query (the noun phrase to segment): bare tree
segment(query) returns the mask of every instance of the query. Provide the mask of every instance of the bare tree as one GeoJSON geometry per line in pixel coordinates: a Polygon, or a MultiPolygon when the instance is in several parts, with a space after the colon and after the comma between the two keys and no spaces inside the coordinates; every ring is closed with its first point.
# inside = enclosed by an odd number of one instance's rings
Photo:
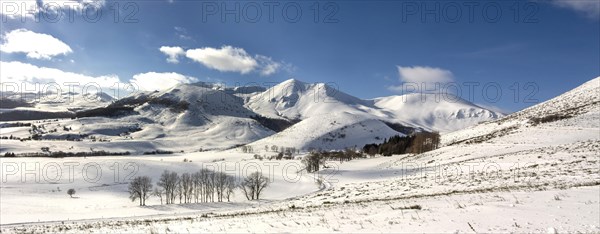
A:
{"type": "Polygon", "coordinates": [[[73,198],[73,196],[76,192],[75,189],[71,188],[72,189],[68,189],[67,194],[70,195],[71,198],[73,198]]]}
{"type": "Polygon", "coordinates": [[[304,157],[302,162],[305,164],[307,172],[311,173],[320,170],[320,166],[324,163],[324,159],[325,159],[321,154],[320,152],[315,152],[313,151],[308,155],[304,157]]]}
{"type": "Polygon", "coordinates": [[[228,202],[230,202],[230,197],[233,195],[234,191],[237,186],[236,184],[235,177],[231,176],[228,176],[227,178],[226,189],[225,194],[226,192],[226,197],[228,202]]]}
{"type": "Polygon", "coordinates": [[[161,205],[163,205],[163,201],[164,189],[158,188],[160,187],[155,187],[152,193],[152,195],[159,197],[161,202],[161,205]]]}
{"type": "Polygon", "coordinates": [[[170,194],[171,200],[171,204],[175,203],[175,201],[177,193],[177,188],[179,183],[179,177],[177,173],[175,172],[171,172],[169,176],[169,181],[171,184],[171,189],[170,194]]]}
{"type": "Polygon", "coordinates": [[[192,173],[193,192],[195,200],[196,204],[197,203],[201,200],[202,196],[203,186],[202,175],[202,171],[201,173],[200,171],[193,174],[192,173]]]}
{"type": "Polygon", "coordinates": [[[254,186],[251,185],[251,181],[247,180],[249,179],[247,178],[240,184],[240,188],[241,188],[243,193],[248,200],[254,200],[255,198],[254,186]]]}
{"type": "Polygon", "coordinates": [[[180,187],[181,185],[181,192],[183,196],[184,200],[184,203],[187,203],[191,201],[191,195],[193,187],[193,181],[191,175],[188,173],[183,173],[181,176],[180,187]]]}
{"type": "Polygon", "coordinates": [[[150,177],[146,176],[140,176],[136,177],[130,182],[128,190],[132,201],[139,199],[139,202],[140,206],[145,206],[145,201],[149,196],[153,186],[152,187],[152,182],[150,177]]]}
{"type": "Polygon", "coordinates": [[[250,200],[260,199],[260,196],[262,192],[269,184],[269,179],[262,174],[263,173],[257,171],[247,176],[241,184],[240,186],[242,189],[247,199],[250,200]]]}
{"type": "Polygon", "coordinates": [[[201,181],[202,187],[203,187],[201,196],[202,200],[202,202],[208,202],[209,198],[210,188],[211,186],[210,181],[210,177],[211,171],[207,169],[201,169],[200,172],[201,181]]]}
{"type": "Polygon", "coordinates": [[[219,202],[222,202],[225,195],[226,186],[228,174],[221,172],[219,172],[215,174],[215,189],[217,194],[217,198],[219,202]]]}
{"type": "Polygon", "coordinates": [[[181,178],[182,177],[177,177],[175,190],[176,194],[179,198],[179,202],[180,204],[182,203],[183,193],[183,184],[181,178]]]}
{"type": "Polygon", "coordinates": [[[161,176],[157,185],[163,188],[165,195],[166,204],[170,204],[174,203],[175,199],[175,195],[177,184],[178,179],[179,177],[176,172],[170,172],[166,169],[161,175],[161,176]]]}

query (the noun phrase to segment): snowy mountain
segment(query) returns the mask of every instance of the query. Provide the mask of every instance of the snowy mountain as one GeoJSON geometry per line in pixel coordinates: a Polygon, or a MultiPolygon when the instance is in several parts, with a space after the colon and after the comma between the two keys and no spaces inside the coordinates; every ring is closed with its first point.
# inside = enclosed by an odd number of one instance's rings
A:
{"type": "Polygon", "coordinates": [[[362,109],[367,108],[368,102],[342,92],[335,88],[322,83],[309,84],[294,79],[290,79],[279,84],[251,98],[247,105],[252,110],[262,115],[275,118],[298,119],[303,119],[333,112],[364,113],[362,109]]]}
{"type": "Polygon", "coordinates": [[[75,116],[76,112],[100,107],[108,105],[115,100],[111,95],[102,92],[98,93],[83,93],[70,92],[66,93],[0,93],[2,97],[0,100],[0,121],[33,120],[40,119],[63,118],[69,118],[75,116]]]}
{"type": "MultiPolygon", "coordinates": [[[[72,132],[60,132],[60,124],[69,126],[85,137],[93,136],[112,141],[150,141],[158,147],[174,150],[224,149],[251,143],[254,149],[262,149],[267,145],[272,145],[302,149],[340,149],[348,147],[360,147],[368,143],[378,143],[391,136],[405,134],[415,130],[449,132],[484,121],[495,120],[503,115],[462,100],[436,100],[426,95],[427,100],[421,101],[418,94],[364,100],[342,92],[338,88],[322,83],[312,84],[290,79],[267,89],[258,86],[238,87],[225,87],[206,83],[182,84],[163,91],[140,92],[118,100],[113,100],[107,95],[78,98],[67,104],[63,102],[40,102],[31,107],[13,108],[10,112],[19,114],[1,113],[0,118],[7,120],[38,119],[48,115],[52,118],[62,118],[79,117],[47,128],[59,129],[55,132],[41,134],[50,139],[72,137],[72,132]],[[35,116],[24,116],[20,111],[32,111],[32,109],[39,111],[35,116]],[[53,115],[50,111],[60,111],[53,115]]],[[[140,145],[131,143],[133,149],[140,145]]]]}
{"type": "Polygon", "coordinates": [[[252,118],[256,114],[245,108],[243,98],[234,95],[218,88],[195,84],[184,84],[159,92],[144,92],[117,101],[105,108],[101,108],[101,111],[107,111],[110,116],[112,110],[124,111],[124,115],[117,120],[135,123],[141,123],[140,130],[129,135],[134,139],[153,140],[164,140],[172,142],[177,146],[183,144],[187,150],[189,147],[209,149],[230,147],[251,142],[275,133],[252,118]]]}
{"type": "Polygon", "coordinates": [[[449,95],[421,94],[409,94],[398,96],[394,96],[379,98],[373,100],[375,106],[387,110],[394,120],[403,123],[408,123],[420,127],[429,131],[450,132],[483,122],[500,118],[504,116],[504,114],[492,111],[478,106],[465,100],[455,96],[447,97],[449,95]]]}
{"type": "Polygon", "coordinates": [[[288,129],[252,144],[260,148],[264,145],[288,146],[305,149],[309,148],[336,149],[348,147],[360,147],[366,143],[379,143],[389,136],[406,133],[397,127],[401,126],[405,129],[422,129],[428,131],[450,132],[482,122],[496,119],[503,116],[503,114],[482,108],[465,100],[455,97],[451,100],[445,99],[435,99],[434,95],[426,94],[411,94],[379,98],[371,100],[363,100],[344,93],[335,88],[322,83],[314,84],[308,84],[297,80],[291,79],[271,88],[251,98],[247,106],[255,112],[265,116],[301,121],[288,129]]]}

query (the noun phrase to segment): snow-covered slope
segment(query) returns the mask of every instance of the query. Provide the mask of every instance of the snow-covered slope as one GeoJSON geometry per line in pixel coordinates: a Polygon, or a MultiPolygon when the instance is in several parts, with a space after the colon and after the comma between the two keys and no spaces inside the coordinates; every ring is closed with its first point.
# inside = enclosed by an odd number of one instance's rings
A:
{"type": "Polygon", "coordinates": [[[404,135],[394,130],[378,119],[370,117],[364,114],[360,115],[343,112],[334,112],[326,115],[315,115],[300,122],[283,131],[271,136],[252,143],[251,145],[256,149],[261,149],[266,146],[289,147],[306,150],[315,149],[322,149],[329,150],[333,149],[356,148],[361,149],[366,143],[381,143],[384,139],[394,135],[404,135]]]}
{"type": "Polygon", "coordinates": [[[407,94],[399,96],[392,96],[374,99],[374,106],[388,110],[393,119],[402,123],[408,123],[425,129],[431,131],[450,132],[483,122],[493,120],[504,116],[504,114],[492,111],[478,106],[465,100],[455,96],[449,97],[447,95],[423,94],[414,93],[416,94],[407,94]]]}
{"type": "MultiPolygon", "coordinates": [[[[442,144],[446,145],[460,143],[464,142],[468,143],[485,141],[491,138],[518,132],[533,125],[537,125],[540,122],[553,122],[553,119],[577,119],[596,118],[594,114],[598,109],[600,101],[600,76],[585,83],[574,89],[554,98],[534,106],[530,107],[497,120],[474,126],[458,131],[442,135],[442,144]]],[[[588,127],[598,127],[600,120],[596,121],[586,121],[588,127]]]]}

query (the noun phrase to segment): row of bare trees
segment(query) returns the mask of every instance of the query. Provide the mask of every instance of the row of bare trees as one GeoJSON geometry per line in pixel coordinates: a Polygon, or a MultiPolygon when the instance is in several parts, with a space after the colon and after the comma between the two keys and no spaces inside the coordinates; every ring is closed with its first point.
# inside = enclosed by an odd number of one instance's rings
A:
{"type": "Polygon", "coordinates": [[[229,202],[237,185],[234,177],[222,172],[216,172],[206,169],[202,169],[194,173],[184,173],[179,176],[176,172],[172,172],[165,170],[161,175],[157,184],[159,187],[154,190],[153,194],[161,199],[161,205],[163,202],[163,197],[166,204],[172,204],[179,200],[179,203],[188,203],[211,202],[217,201],[222,203],[225,199],[229,202]]]}
{"type": "Polygon", "coordinates": [[[134,178],[130,183],[128,189],[132,201],[139,200],[140,206],[145,206],[146,199],[152,195],[160,198],[161,204],[174,204],[177,200],[181,203],[218,202],[229,202],[234,193],[236,188],[240,188],[248,200],[260,199],[261,194],[270,182],[268,178],[263,176],[262,172],[255,172],[244,178],[242,182],[238,184],[234,176],[229,175],[223,172],[216,172],[206,169],[202,169],[194,173],[184,173],[180,175],[176,172],[165,170],[160,177],[156,187],[152,190],[153,187],[151,178],[147,176],[139,176],[134,178]]]}

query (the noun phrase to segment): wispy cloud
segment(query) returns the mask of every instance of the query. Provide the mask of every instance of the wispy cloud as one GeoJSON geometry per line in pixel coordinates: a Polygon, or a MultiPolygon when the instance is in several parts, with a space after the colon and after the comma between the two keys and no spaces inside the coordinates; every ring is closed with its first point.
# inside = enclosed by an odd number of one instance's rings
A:
{"type": "Polygon", "coordinates": [[[417,86],[422,90],[428,90],[436,87],[436,84],[442,85],[446,83],[453,82],[454,77],[451,71],[440,68],[431,67],[425,66],[397,66],[399,77],[401,84],[397,86],[389,86],[388,89],[395,92],[405,91],[406,84],[410,83],[417,86]]]}
{"type": "Polygon", "coordinates": [[[282,64],[274,61],[269,57],[261,55],[256,55],[255,57],[259,65],[259,73],[263,76],[268,76],[273,74],[277,72],[282,66],[282,64]]]}
{"type": "Polygon", "coordinates": [[[600,1],[596,0],[553,0],[551,3],[559,7],[565,8],[573,10],[582,14],[586,17],[593,19],[600,19],[600,1]]]}
{"type": "Polygon", "coordinates": [[[187,29],[186,29],[182,27],[176,26],[174,27],[176,34],[176,36],[181,39],[184,40],[192,40],[193,42],[193,38],[190,36],[189,35],[187,29]]]}
{"type": "Polygon", "coordinates": [[[41,9],[45,11],[53,11],[59,9],[69,9],[73,10],[77,13],[79,12],[83,12],[83,10],[89,10],[85,8],[94,9],[98,10],[106,4],[106,0],[41,0],[41,9]]]}
{"type": "Polygon", "coordinates": [[[453,75],[451,71],[439,68],[424,66],[418,66],[406,67],[398,66],[399,77],[402,82],[410,82],[419,83],[423,82],[427,83],[444,82],[449,82],[453,81],[453,75]]]}

